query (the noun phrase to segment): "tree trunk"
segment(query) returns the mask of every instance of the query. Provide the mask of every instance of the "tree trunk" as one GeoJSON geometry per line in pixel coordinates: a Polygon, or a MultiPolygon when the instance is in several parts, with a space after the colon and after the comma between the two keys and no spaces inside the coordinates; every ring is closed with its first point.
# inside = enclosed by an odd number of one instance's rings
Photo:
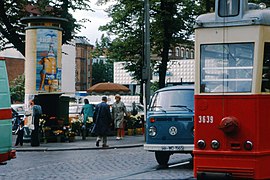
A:
{"type": "Polygon", "coordinates": [[[162,0],[161,3],[161,13],[163,13],[162,18],[163,16],[162,23],[163,35],[163,39],[162,46],[163,46],[161,55],[162,57],[161,63],[159,67],[159,88],[161,88],[165,87],[165,83],[167,67],[167,64],[169,60],[169,51],[172,38],[172,34],[173,18],[172,9],[174,8],[174,4],[166,1],[167,0],[162,0]]]}

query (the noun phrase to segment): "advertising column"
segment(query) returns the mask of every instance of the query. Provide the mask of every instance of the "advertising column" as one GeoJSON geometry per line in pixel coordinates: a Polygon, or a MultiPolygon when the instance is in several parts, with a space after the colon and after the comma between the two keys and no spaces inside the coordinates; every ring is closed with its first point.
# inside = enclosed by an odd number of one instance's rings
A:
{"type": "Polygon", "coordinates": [[[32,99],[33,99],[34,95],[44,93],[61,93],[61,76],[62,68],[61,57],[62,49],[61,51],[62,41],[62,31],[61,24],[67,20],[66,19],[51,17],[33,16],[35,17],[30,17],[22,18],[21,22],[27,25],[25,29],[26,29],[26,33],[25,70],[25,103],[32,99]]]}

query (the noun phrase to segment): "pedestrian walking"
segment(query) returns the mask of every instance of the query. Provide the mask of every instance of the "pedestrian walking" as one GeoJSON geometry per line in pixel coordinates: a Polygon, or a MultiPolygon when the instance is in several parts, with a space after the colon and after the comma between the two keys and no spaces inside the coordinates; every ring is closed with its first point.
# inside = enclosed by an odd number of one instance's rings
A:
{"type": "Polygon", "coordinates": [[[20,146],[23,146],[23,142],[24,128],[24,121],[21,121],[15,133],[16,135],[17,133],[16,144],[15,142],[15,147],[19,145],[20,143],[20,146]]]}
{"type": "Polygon", "coordinates": [[[84,99],[84,103],[85,103],[83,107],[82,106],[81,115],[83,115],[83,120],[82,135],[82,139],[85,140],[86,138],[86,123],[90,118],[93,122],[93,115],[94,109],[92,104],[89,104],[89,103],[88,99],[84,99]]]}
{"type": "Polygon", "coordinates": [[[105,97],[102,97],[102,102],[97,105],[96,106],[94,113],[93,119],[95,124],[94,130],[93,130],[96,135],[97,135],[96,146],[99,147],[99,144],[102,139],[102,147],[109,147],[107,144],[107,136],[109,135],[110,131],[110,125],[112,121],[111,119],[110,108],[108,104],[107,103],[107,97],[103,96],[105,97]]]}
{"type": "Polygon", "coordinates": [[[121,96],[118,94],[114,96],[116,101],[115,101],[112,106],[112,116],[114,121],[114,125],[117,130],[117,135],[116,139],[118,140],[123,139],[125,132],[124,130],[125,126],[124,119],[125,115],[128,116],[128,115],[125,104],[121,101],[121,96]]]}
{"type": "Polygon", "coordinates": [[[32,110],[33,110],[32,117],[32,123],[34,124],[34,128],[31,133],[31,146],[38,146],[40,145],[39,132],[39,121],[42,114],[42,109],[40,105],[38,105],[38,100],[37,98],[33,98],[35,99],[31,102],[32,110]]]}

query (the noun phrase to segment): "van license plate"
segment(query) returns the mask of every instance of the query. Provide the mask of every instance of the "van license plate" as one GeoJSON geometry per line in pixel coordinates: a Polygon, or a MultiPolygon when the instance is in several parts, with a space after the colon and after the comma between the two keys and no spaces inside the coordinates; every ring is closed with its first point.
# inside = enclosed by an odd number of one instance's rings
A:
{"type": "Polygon", "coordinates": [[[161,147],[162,151],[184,151],[184,146],[163,146],[161,147]]]}

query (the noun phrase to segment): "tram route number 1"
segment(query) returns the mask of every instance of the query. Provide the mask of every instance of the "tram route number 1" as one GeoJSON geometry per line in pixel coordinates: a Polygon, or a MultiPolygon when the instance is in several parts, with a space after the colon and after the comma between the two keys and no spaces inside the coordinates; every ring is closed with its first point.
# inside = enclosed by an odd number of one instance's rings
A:
{"type": "Polygon", "coordinates": [[[214,122],[214,120],[213,116],[198,116],[199,118],[199,123],[203,123],[210,124],[214,122]]]}

